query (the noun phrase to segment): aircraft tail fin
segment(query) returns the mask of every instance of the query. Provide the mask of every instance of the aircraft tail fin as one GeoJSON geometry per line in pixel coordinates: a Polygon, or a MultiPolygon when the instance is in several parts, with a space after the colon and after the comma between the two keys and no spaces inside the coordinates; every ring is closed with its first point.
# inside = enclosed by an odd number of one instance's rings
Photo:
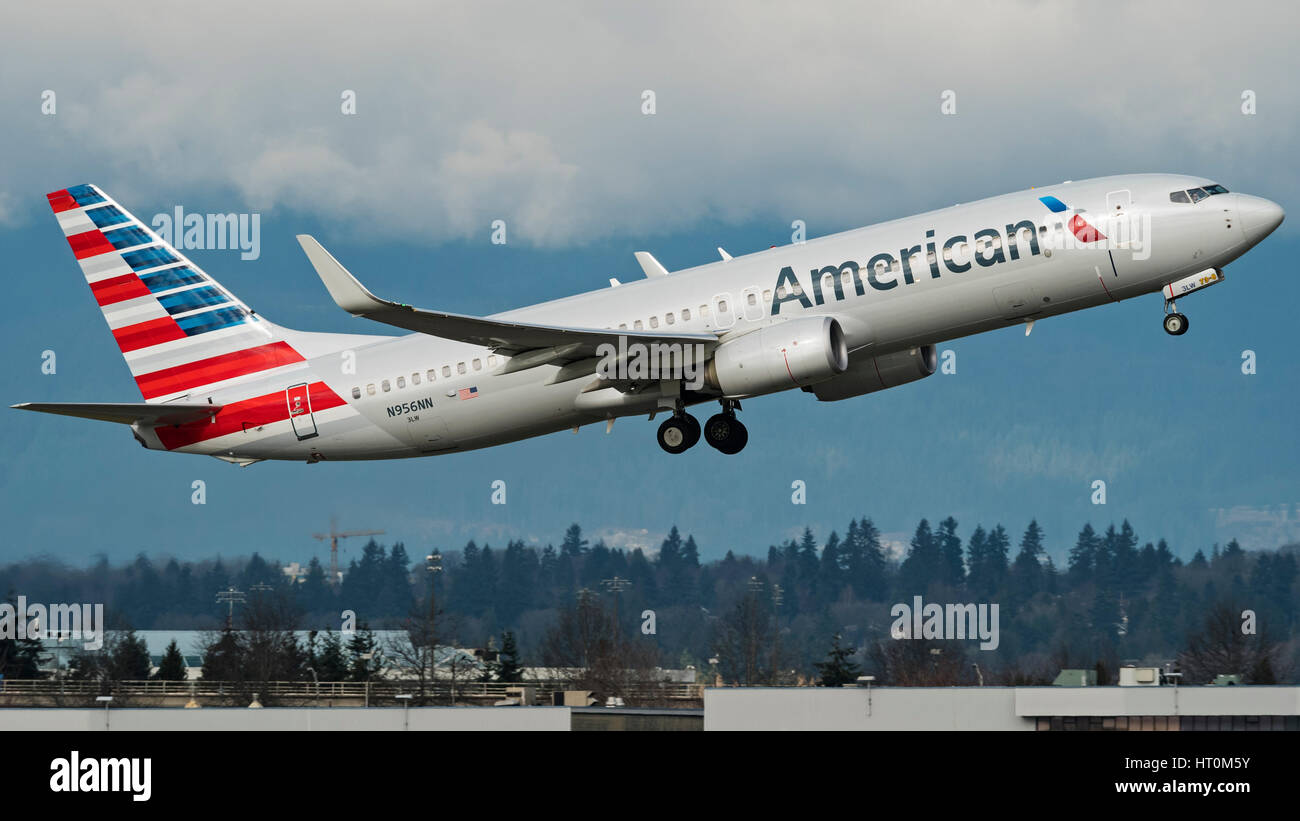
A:
{"type": "Polygon", "coordinates": [[[209,390],[305,361],[278,327],[263,319],[172,246],[94,185],[82,184],[48,194],[47,198],[144,399],[149,403],[173,401],[200,390],[209,390]]]}

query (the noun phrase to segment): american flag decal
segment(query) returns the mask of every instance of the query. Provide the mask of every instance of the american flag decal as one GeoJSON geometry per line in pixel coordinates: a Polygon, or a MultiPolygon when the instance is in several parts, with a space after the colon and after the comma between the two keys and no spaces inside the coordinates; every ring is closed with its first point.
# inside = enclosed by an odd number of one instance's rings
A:
{"type": "Polygon", "coordinates": [[[478,390],[476,386],[472,387],[459,389],[458,398],[461,400],[466,400],[476,398],[478,394],[478,390]]]}

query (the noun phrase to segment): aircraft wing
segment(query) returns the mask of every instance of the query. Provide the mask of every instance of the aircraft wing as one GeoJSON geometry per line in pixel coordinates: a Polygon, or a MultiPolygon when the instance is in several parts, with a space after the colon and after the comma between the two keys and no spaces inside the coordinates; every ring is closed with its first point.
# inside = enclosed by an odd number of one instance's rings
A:
{"type": "Polygon", "coordinates": [[[140,423],[147,426],[176,425],[208,418],[224,406],[216,404],[194,403],[152,404],[147,403],[22,403],[11,406],[12,408],[126,424],[140,423]]]}
{"type": "Polygon", "coordinates": [[[335,302],[350,314],[433,336],[489,347],[510,357],[528,351],[537,353],[526,367],[594,357],[599,346],[607,343],[617,346],[620,336],[631,342],[670,344],[695,343],[706,345],[709,351],[717,344],[717,336],[706,333],[667,333],[543,325],[485,318],[418,308],[381,299],[372,294],[310,235],[298,235],[297,239],[335,302]]]}

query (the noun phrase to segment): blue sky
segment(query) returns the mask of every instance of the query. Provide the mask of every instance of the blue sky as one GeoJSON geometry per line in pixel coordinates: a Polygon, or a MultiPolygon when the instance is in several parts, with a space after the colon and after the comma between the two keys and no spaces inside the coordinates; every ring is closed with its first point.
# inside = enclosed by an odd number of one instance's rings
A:
{"type": "MultiPolygon", "coordinates": [[[[1160,26],[1159,9],[1143,9],[1100,41],[1084,5],[990,7],[981,15],[926,24],[949,48],[918,52],[887,41],[860,54],[827,47],[855,25],[921,26],[908,10],[854,22],[852,8],[794,16],[781,28],[750,15],[667,7],[661,15],[609,20],[589,11],[569,22],[464,11],[432,22],[381,5],[350,27],[336,8],[309,24],[321,39],[308,48],[275,19],[242,29],[207,10],[125,55],[73,48],[126,34],[134,12],[91,11],[68,31],[67,57],[53,64],[35,36],[0,57],[0,131],[17,162],[0,171],[0,244],[11,307],[1,328],[0,392],[6,404],[24,401],[138,401],[138,395],[44,199],[45,192],[94,181],[141,217],[172,210],[260,213],[262,256],[251,262],[230,251],[192,251],[193,259],[268,319],[299,329],[386,333],[387,328],[343,315],[330,301],[292,237],[311,232],[377,292],[413,304],[481,315],[636,277],[633,250],[651,250],[671,270],[711,261],[717,244],[737,255],[789,241],[792,219],[806,220],[810,237],[1023,187],[1112,173],[1163,171],[1199,174],[1282,203],[1293,215],[1275,235],[1227,269],[1227,282],[1179,303],[1193,325],[1181,339],[1163,334],[1156,295],[1041,322],[1028,339],[1019,327],[940,345],[956,353],[957,373],[841,403],[821,404],[800,391],[745,403],[750,447],[730,459],[704,447],[670,458],[654,442],[654,425],[638,418],[474,453],[399,462],[230,466],[208,458],[144,452],[120,426],[10,411],[0,432],[4,560],[45,553],[77,564],[100,552],[121,560],[141,551],[192,557],[260,552],[293,562],[320,552],[310,534],[329,526],[384,528],[416,550],[514,538],[546,544],[574,520],[612,545],[656,546],[671,523],[696,535],[705,558],[764,549],[810,525],[821,536],[867,514],[891,537],[905,540],[920,517],[956,516],[963,532],[1000,521],[1017,534],[1036,516],[1058,561],[1084,522],[1132,521],[1141,539],[1167,537],[1180,556],[1236,536],[1255,548],[1300,539],[1300,466],[1295,458],[1297,253],[1297,64],[1280,19],[1242,33],[1209,5],[1183,29],[1160,26]],[[1075,28],[1078,38],[1024,39],[993,54],[978,45],[981,33],[1012,37],[1046,26],[1075,28]],[[1216,42],[1213,60],[1167,58],[1194,42],[1216,42]],[[340,89],[357,90],[357,116],[339,114],[340,89]],[[493,218],[511,226],[507,246],[488,242],[493,218]],[[955,89],[958,115],[940,115],[940,93],[955,89]],[[1120,82],[1100,71],[1122,55],[1129,67],[1120,82]],[[507,481],[508,504],[490,505],[490,484],[507,481]],[[41,115],[41,91],[57,91],[58,113],[41,115]],[[807,483],[807,505],[790,504],[792,481],[807,483]],[[1091,482],[1107,482],[1107,505],[1091,504],[1091,482]],[[40,373],[43,350],[57,352],[57,375],[40,373]],[[207,483],[207,504],[189,503],[193,480],[207,483]],[[1240,372],[1245,349],[1257,352],[1258,373],[1240,372]],[[656,114],[641,114],[643,90],[656,91],[656,114]],[[1246,89],[1258,103],[1255,115],[1241,113],[1246,89]],[[709,26],[725,22],[732,34],[718,42],[709,26]]],[[[54,21],[24,9],[17,29],[47,30],[54,21]]]]}

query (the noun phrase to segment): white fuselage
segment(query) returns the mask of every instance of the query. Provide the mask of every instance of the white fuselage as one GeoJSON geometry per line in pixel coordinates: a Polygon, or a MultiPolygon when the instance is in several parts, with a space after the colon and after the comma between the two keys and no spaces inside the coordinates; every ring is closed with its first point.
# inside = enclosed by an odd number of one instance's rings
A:
{"type": "MultiPolygon", "coordinates": [[[[1154,292],[1187,275],[1228,264],[1264,237],[1249,223],[1262,199],[1225,193],[1188,204],[1170,202],[1170,192],[1209,183],[1203,178],[1145,173],[1073,182],[985,199],[502,313],[491,317],[547,325],[714,333],[724,342],[769,324],[809,315],[830,315],[840,322],[853,357],[883,355],[1154,292]],[[1119,220],[1138,227],[1142,235],[1127,243],[1058,245],[1076,212],[1104,233],[1119,220]],[[1054,213],[1042,198],[1055,197],[1070,210],[1054,213]]],[[[241,460],[278,459],[336,460],[396,458],[486,447],[657,408],[653,397],[640,404],[610,388],[584,393],[590,378],[551,383],[559,366],[547,365],[505,374],[498,373],[507,358],[488,349],[420,334],[397,337],[340,336],[285,331],[308,356],[304,370],[189,398],[226,405],[305,382],[322,381],[346,403],[298,418],[257,426],[174,449],[241,460]]],[[[161,447],[146,431],[146,445],[161,447]]]]}

